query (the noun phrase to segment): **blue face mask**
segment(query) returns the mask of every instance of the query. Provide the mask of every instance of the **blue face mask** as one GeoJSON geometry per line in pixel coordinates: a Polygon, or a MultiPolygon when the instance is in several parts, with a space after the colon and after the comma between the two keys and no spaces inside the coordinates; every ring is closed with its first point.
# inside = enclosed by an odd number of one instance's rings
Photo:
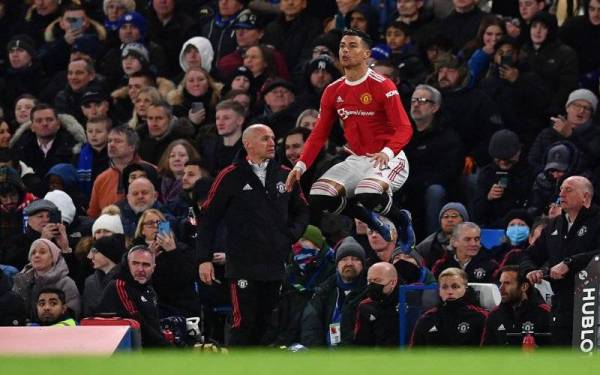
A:
{"type": "Polygon", "coordinates": [[[511,242],[512,245],[517,245],[523,242],[528,239],[529,233],[529,228],[526,226],[516,225],[512,225],[507,228],[506,233],[507,236],[511,242]]]}

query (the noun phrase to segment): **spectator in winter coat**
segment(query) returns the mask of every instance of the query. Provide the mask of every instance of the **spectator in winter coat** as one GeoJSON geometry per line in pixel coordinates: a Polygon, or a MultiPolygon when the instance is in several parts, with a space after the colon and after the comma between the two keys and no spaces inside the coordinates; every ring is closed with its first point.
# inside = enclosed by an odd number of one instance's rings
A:
{"type": "Polygon", "coordinates": [[[15,133],[10,144],[17,157],[33,169],[38,177],[43,179],[50,168],[59,163],[69,163],[85,141],[85,132],[83,128],[71,115],[58,115],[54,108],[45,104],[38,104],[31,111],[31,121],[20,126],[15,133]]]}
{"type": "Polygon", "coordinates": [[[94,241],[93,245],[87,257],[92,263],[94,269],[94,273],[86,278],[82,299],[83,317],[92,316],[97,313],[98,306],[105,288],[111,281],[115,279],[119,271],[119,267],[117,267],[121,262],[123,256],[126,252],[124,235],[115,233],[101,237],[94,241]]]}
{"type": "Polygon", "coordinates": [[[66,294],[66,304],[73,314],[75,318],[79,317],[81,310],[81,304],[79,292],[74,282],[68,275],[68,267],[62,256],[62,251],[58,246],[49,240],[42,238],[32,242],[28,258],[30,262],[23,269],[15,278],[13,290],[22,297],[29,315],[34,316],[35,308],[38,296],[43,288],[51,286],[61,289],[66,294]]]}

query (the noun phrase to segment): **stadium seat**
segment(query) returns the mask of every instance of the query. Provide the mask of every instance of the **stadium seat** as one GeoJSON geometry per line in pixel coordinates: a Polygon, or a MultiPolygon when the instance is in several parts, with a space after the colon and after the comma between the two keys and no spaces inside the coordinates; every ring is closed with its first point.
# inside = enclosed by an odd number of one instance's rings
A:
{"type": "Polygon", "coordinates": [[[479,301],[479,305],[489,311],[490,311],[499,305],[501,301],[501,297],[499,289],[497,285],[489,283],[469,283],[469,285],[475,292],[479,301]]]}
{"type": "Polygon", "coordinates": [[[482,245],[485,249],[489,250],[496,246],[500,245],[505,235],[505,231],[501,229],[487,229],[481,228],[480,239],[482,245]]]}

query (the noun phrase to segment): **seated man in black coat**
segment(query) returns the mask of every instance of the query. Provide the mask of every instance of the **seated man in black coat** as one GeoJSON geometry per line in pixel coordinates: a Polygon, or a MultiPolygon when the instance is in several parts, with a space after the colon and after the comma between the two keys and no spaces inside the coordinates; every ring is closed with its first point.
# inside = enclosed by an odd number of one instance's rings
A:
{"type": "Polygon", "coordinates": [[[104,292],[98,308],[98,312],[109,313],[115,313],[118,317],[135,319],[141,324],[142,346],[146,347],[157,346],[166,346],[166,341],[160,329],[157,296],[150,282],[155,266],[155,254],[145,245],[138,245],[130,248],[125,262],[121,265],[121,269],[117,278],[109,283],[104,292]]]}

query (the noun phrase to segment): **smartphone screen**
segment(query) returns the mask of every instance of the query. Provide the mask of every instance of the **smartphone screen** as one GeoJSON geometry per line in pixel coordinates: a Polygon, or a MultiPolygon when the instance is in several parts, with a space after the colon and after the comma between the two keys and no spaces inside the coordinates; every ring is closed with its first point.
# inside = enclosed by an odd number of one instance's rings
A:
{"type": "Polygon", "coordinates": [[[498,177],[497,184],[503,188],[506,188],[508,184],[508,172],[504,171],[497,171],[496,173],[497,179],[498,177]]]}
{"type": "Polygon", "coordinates": [[[169,235],[171,230],[170,227],[170,222],[168,221],[161,221],[158,225],[158,233],[162,236],[167,236],[169,235]]]}

